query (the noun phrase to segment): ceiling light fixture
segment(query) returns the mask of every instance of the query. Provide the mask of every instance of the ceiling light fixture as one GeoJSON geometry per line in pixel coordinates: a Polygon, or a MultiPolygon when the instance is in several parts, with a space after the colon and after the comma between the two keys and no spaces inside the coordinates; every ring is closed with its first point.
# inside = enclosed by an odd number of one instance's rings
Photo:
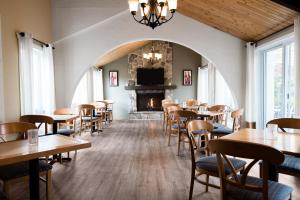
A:
{"type": "Polygon", "coordinates": [[[172,19],[177,8],[177,0],[128,0],[129,6],[130,11],[135,21],[139,23],[144,25],[149,26],[153,29],[158,26],[160,26],[165,23],[172,19]],[[141,14],[141,19],[137,19],[137,13],[139,9],[140,6],[141,14]],[[168,19],[167,17],[168,13],[168,9],[171,15],[168,19]]]}
{"type": "Polygon", "coordinates": [[[152,40],[152,44],[151,51],[148,53],[143,53],[143,58],[149,60],[149,61],[152,65],[162,59],[162,54],[158,52],[160,51],[155,51],[153,43],[153,42],[152,40]]]}

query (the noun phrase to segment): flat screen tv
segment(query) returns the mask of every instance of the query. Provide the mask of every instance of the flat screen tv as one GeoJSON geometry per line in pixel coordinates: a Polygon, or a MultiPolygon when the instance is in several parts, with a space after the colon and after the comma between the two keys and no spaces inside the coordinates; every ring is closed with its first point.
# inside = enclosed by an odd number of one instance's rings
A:
{"type": "Polygon", "coordinates": [[[162,68],[137,68],[137,85],[163,85],[164,83],[164,69],[162,68]]]}

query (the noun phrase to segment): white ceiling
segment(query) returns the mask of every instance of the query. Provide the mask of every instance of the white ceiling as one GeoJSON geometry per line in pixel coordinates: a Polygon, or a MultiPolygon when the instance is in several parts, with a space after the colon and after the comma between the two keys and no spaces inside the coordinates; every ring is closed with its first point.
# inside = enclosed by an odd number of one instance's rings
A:
{"type": "Polygon", "coordinates": [[[52,0],[53,24],[53,29],[54,41],[61,39],[71,34],[79,31],[113,16],[123,11],[128,9],[128,4],[127,0],[52,0]]]}

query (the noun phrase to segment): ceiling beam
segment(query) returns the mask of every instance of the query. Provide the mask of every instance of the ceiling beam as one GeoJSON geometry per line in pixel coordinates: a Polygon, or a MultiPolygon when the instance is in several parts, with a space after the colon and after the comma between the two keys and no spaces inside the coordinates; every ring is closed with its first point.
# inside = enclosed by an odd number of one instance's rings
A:
{"type": "Polygon", "coordinates": [[[300,1],[298,0],[270,0],[272,1],[286,7],[295,11],[300,12],[300,1]]]}

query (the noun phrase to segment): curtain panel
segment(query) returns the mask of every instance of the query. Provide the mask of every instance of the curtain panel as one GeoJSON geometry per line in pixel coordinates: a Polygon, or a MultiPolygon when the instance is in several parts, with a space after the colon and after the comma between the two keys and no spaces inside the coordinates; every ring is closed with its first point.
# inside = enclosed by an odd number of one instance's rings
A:
{"type": "Polygon", "coordinates": [[[0,122],[4,122],[4,112],[5,114],[4,107],[4,89],[3,82],[4,84],[3,80],[4,76],[3,75],[3,66],[2,49],[2,43],[1,26],[1,15],[0,18],[0,122]]]}
{"type": "Polygon", "coordinates": [[[38,44],[34,44],[32,35],[29,33],[17,33],[17,35],[19,46],[19,67],[20,89],[21,111],[21,115],[32,114],[52,114],[55,108],[55,94],[54,77],[53,54],[52,45],[47,46],[38,44]]]}
{"type": "Polygon", "coordinates": [[[296,75],[295,82],[295,100],[294,104],[295,112],[295,117],[299,118],[300,116],[300,16],[297,16],[294,20],[294,40],[295,44],[294,48],[295,54],[294,58],[295,66],[295,77],[296,75]]]}
{"type": "Polygon", "coordinates": [[[256,68],[255,55],[255,44],[250,42],[249,41],[246,45],[247,50],[246,51],[246,87],[245,108],[245,121],[250,123],[257,122],[257,107],[256,109],[257,104],[257,100],[258,94],[256,89],[256,85],[258,81],[258,76],[256,68]]]}

